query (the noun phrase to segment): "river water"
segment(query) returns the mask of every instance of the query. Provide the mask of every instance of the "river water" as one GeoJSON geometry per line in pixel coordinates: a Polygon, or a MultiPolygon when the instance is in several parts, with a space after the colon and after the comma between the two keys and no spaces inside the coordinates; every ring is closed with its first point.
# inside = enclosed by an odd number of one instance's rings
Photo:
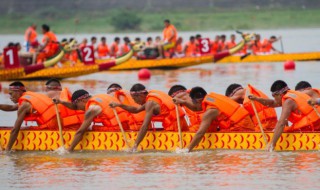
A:
{"type": "MultiPolygon", "coordinates": [[[[133,154],[122,152],[79,152],[61,155],[55,152],[15,152],[9,155],[0,155],[0,189],[136,189],[275,189],[319,189],[320,169],[319,152],[278,152],[214,150],[216,151],[203,151],[186,154],[180,154],[173,152],[142,152],[133,154]]],[[[318,61],[296,62],[296,71],[284,71],[282,63],[263,63],[227,64],[223,65],[215,64],[208,64],[174,70],[153,70],[151,79],[146,81],[138,81],[137,71],[116,71],[99,73],[75,78],[66,79],[62,81],[63,86],[69,87],[72,91],[82,88],[86,89],[92,94],[105,93],[107,86],[114,82],[120,83],[125,89],[129,89],[134,83],[141,82],[149,89],[155,89],[167,91],[173,84],[182,84],[189,88],[196,86],[202,86],[209,92],[213,91],[224,94],[225,90],[229,84],[234,83],[245,85],[250,83],[270,96],[270,86],[276,79],[283,79],[292,88],[301,80],[309,81],[314,87],[320,88],[319,73],[320,69],[318,61]]],[[[272,34],[283,35],[285,49],[290,52],[319,51],[320,39],[320,29],[304,30],[286,30],[272,31],[272,34]]],[[[16,117],[16,112],[7,113],[1,112],[0,122],[2,126],[12,126],[16,117]]],[[[9,82],[2,82],[2,90],[0,94],[0,103],[11,103],[7,94],[9,82]]],[[[45,81],[24,82],[29,90],[41,92],[45,81]]],[[[265,35],[271,35],[271,31],[259,31],[265,35]]],[[[12,39],[16,36],[5,36],[12,39]]]]}

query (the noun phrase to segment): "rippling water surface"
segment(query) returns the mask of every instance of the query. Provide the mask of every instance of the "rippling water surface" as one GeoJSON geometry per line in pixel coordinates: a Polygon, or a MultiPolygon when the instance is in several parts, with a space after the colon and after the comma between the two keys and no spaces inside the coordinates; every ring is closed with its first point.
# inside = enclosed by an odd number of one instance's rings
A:
{"type": "MultiPolygon", "coordinates": [[[[70,154],[60,155],[55,152],[15,152],[9,155],[0,154],[0,189],[231,189],[319,189],[320,169],[319,152],[276,152],[272,153],[261,151],[238,151],[217,150],[213,151],[204,151],[185,154],[178,154],[174,152],[144,152],[133,154],[122,152],[77,152],[70,154]]],[[[196,86],[203,86],[208,92],[212,91],[223,94],[230,83],[239,83],[243,85],[250,83],[270,95],[270,86],[275,80],[280,79],[285,80],[292,89],[298,81],[304,80],[308,81],[315,87],[320,88],[319,75],[320,71],[319,62],[314,61],[310,62],[297,62],[296,71],[284,71],[282,63],[251,63],[235,65],[231,64],[222,65],[216,64],[210,64],[173,70],[153,70],[151,79],[147,81],[139,81],[137,77],[137,71],[106,72],[62,80],[63,86],[68,87],[73,91],[82,88],[86,89],[92,94],[105,93],[107,86],[114,82],[120,83],[125,89],[129,89],[134,83],[141,82],[146,85],[148,89],[156,89],[166,91],[174,84],[182,84],[189,88],[196,86]]],[[[301,51],[312,47],[313,51],[319,50],[319,29],[313,32],[308,30],[310,46],[304,45],[300,46],[301,51]]],[[[7,113],[1,112],[0,122],[2,126],[13,126],[16,116],[15,112],[7,113]]],[[[40,92],[44,90],[44,81],[25,81],[29,90],[40,92]]],[[[7,94],[9,82],[1,82],[0,103],[11,103],[7,94]]],[[[290,38],[303,41],[302,34],[300,30],[287,32],[290,38]]]]}
{"type": "Polygon", "coordinates": [[[185,154],[151,152],[134,154],[115,152],[78,152],[61,156],[53,152],[22,152],[5,155],[0,156],[1,172],[0,177],[1,189],[16,189],[20,188],[25,189],[135,189],[257,189],[319,189],[319,175],[320,171],[319,152],[290,152],[270,153],[255,151],[233,151],[217,150],[215,151],[204,151],[185,154]]]}

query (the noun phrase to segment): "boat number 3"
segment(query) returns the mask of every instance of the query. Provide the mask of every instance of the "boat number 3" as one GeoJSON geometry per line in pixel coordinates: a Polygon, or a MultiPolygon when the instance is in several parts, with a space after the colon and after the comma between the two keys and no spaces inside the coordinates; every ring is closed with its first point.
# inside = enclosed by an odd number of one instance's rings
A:
{"type": "Polygon", "coordinates": [[[206,54],[210,53],[210,42],[209,38],[201,38],[200,40],[199,38],[200,53],[202,54],[206,54]]]}

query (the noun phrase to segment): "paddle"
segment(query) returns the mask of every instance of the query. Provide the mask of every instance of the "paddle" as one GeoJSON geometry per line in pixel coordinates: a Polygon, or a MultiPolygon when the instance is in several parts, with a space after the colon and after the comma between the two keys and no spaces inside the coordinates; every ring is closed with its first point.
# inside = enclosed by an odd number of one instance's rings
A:
{"type": "Polygon", "coordinates": [[[58,123],[60,138],[62,146],[63,147],[65,147],[63,136],[62,129],[62,125],[60,120],[60,116],[58,108],[58,105],[57,104],[53,104],[55,105],[55,109],[58,123]]]}
{"type": "Polygon", "coordinates": [[[280,41],[281,49],[282,53],[284,53],[284,49],[282,39],[280,36],[280,41]]]}
{"type": "Polygon", "coordinates": [[[177,120],[178,130],[179,134],[180,148],[181,149],[183,148],[182,133],[181,129],[180,116],[179,112],[178,105],[175,105],[175,108],[177,120]]]}
{"type": "Polygon", "coordinates": [[[127,147],[130,148],[131,148],[129,142],[126,137],[126,135],[121,122],[115,109],[116,108],[112,108],[113,112],[115,116],[119,126],[124,140],[127,147]]]}
{"type": "Polygon", "coordinates": [[[317,109],[313,106],[312,107],[316,113],[319,118],[320,118],[320,114],[317,109]]]}
{"type": "MultiPolygon", "coordinates": [[[[258,122],[261,133],[263,137],[264,141],[267,147],[268,142],[262,126],[260,119],[258,115],[258,113],[255,105],[253,101],[253,100],[250,99],[251,104],[253,108],[254,112],[258,122]]],[[[249,89],[247,89],[247,93],[248,97],[250,95],[249,93],[249,89]]]]}

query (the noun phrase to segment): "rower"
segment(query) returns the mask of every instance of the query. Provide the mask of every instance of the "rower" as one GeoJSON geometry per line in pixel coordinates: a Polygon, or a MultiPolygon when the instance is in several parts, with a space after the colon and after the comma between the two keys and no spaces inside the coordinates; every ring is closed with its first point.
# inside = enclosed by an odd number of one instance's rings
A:
{"type": "MultiPolygon", "coordinates": [[[[145,86],[139,83],[132,86],[130,93],[132,97],[137,104],[142,105],[139,107],[130,106],[123,104],[114,102],[109,105],[112,107],[119,107],[124,109],[132,113],[137,113],[141,112],[145,110],[146,114],[142,125],[139,132],[136,140],[132,149],[132,151],[136,151],[138,146],[144,138],[150,125],[151,121],[155,121],[162,122],[162,125],[165,131],[178,131],[177,117],[175,111],[175,106],[170,96],[161,91],[153,90],[147,91],[145,86]]],[[[186,122],[184,119],[184,113],[180,108],[180,116],[179,114],[181,125],[181,129],[187,132],[188,128],[186,122]]]]}
{"type": "MultiPolygon", "coordinates": [[[[81,140],[85,132],[87,131],[91,124],[93,122],[97,124],[102,124],[102,126],[94,125],[93,128],[94,131],[119,131],[119,125],[113,111],[108,105],[112,102],[119,102],[115,98],[107,94],[103,94],[95,95],[91,97],[87,91],[82,89],[75,91],[72,95],[72,102],[63,101],[59,99],[54,99],[55,104],[61,104],[71,109],[76,110],[81,110],[85,111],[85,116],[84,120],[79,129],[78,129],[70,146],[68,149],[69,151],[73,151],[74,149],[81,140]]],[[[129,129],[127,122],[126,112],[120,108],[116,108],[116,111],[124,129],[126,130],[129,129]]]]}
{"type": "Polygon", "coordinates": [[[190,92],[191,101],[175,98],[174,100],[176,104],[183,104],[192,110],[197,111],[204,111],[199,129],[196,133],[191,142],[187,148],[189,152],[197,145],[198,145],[202,138],[208,130],[213,131],[229,132],[234,131],[254,131],[254,125],[252,122],[248,112],[238,104],[227,97],[214,93],[207,94],[207,93],[203,88],[199,87],[193,87],[190,92]]]}
{"type": "MultiPolygon", "coordinates": [[[[136,103],[129,92],[125,90],[122,89],[121,85],[117,84],[118,83],[114,83],[110,85],[107,90],[107,94],[108,94],[114,97],[122,104],[124,104],[130,106],[139,107],[139,104],[136,103]]],[[[127,116],[129,120],[130,130],[137,131],[139,131],[145,117],[145,111],[144,111],[137,113],[133,113],[127,112],[128,115],[127,116]]]]}
{"type": "Polygon", "coordinates": [[[273,47],[273,43],[278,42],[276,41],[281,40],[281,37],[277,38],[276,36],[272,36],[268,39],[264,39],[262,43],[261,44],[261,52],[267,54],[274,53],[272,52],[279,53],[284,53],[278,50],[273,47]],[[270,51],[272,50],[273,52],[270,51]]]}
{"type": "MultiPolygon", "coordinates": [[[[260,131],[259,123],[257,119],[255,114],[254,109],[250,100],[248,97],[249,94],[253,94],[257,97],[268,98],[264,93],[250,85],[249,84],[245,90],[240,84],[232,84],[227,87],[225,95],[228,97],[243,106],[249,113],[253,122],[254,122],[255,126],[255,131],[260,131]],[[248,93],[248,95],[245,94],[248,93]]],[[[275,109],[270,107],[265,106],[259,103],[256,103],[255,106],[257,113],[262,125],[263,129],[267,131],[272,131],[274,128],[277,122],[277,115],[275,109]]]]}
{"type": "Polygon", "coordinates": [[[36,24],[31,24],[33,25],[29,26],[25,32],[25,38],[26,52],[31,52],[32,54],[35,50],[32,48],[33,44],[38,44],[37,38],[37,34],[36,30],[37,26],[36,24]]]}
{"type": "MultiPolygon", "coordinates": [[[[188,126],[190,132],[194,132],[198,131],[201,122],[202,114],[203,116],[203,111],[194,111],[190,109],[186,106],[185,105],[181,105],[182,109],[186,115],[185,118],[187,122],[188,126]]],[[[175,85],[171,87],[168,93],[168,95],[172,97],[174,99],[182,99],[182,100],[191,102],[192,101],[190,97],[190,90],[188,90],[182,85],[175,85]]]]}
{"type": "Polygon", "coordinates": [[[163,42],[161,52],[160,50],[160,54],[164,59],[165,55],[165,52],[168,51],[170,55],[169,58],[174,52],[174,50],[175,44],[177,40],[177,31],[174,25],[169,22],[171,21],[167,19],[165,20],[164,21],[163,38],[163,42]]]}
{"type": "Polygon", "coordinates": [[[272,96],[275,98],[273,99],[260,98],[250,94],[249,98],[254,101],[257,101],[266,106],[273,107],[282,107],[282,111],[279,120],[276,125],[273,137],[271,141],[267,146],[267,150],[272,151],[274,148],[283,131],[290,132],[294,132],[299,131],[299,132],[320,130],[320,119],[315,112],[311,106],[307,105],[307,101],[311,98],[309,96],[303,93],[296,91],[290,90],[286,83],[281,80],[277,80],[272,84],[271,88],[272,96]],[[292,126],[285,128],[287,120],[291,122],[292,126]]]}
{"type": "Polygon", "coordinates": [[[319,98],[320,98],[320,90],[315,88],[312,88],[311,84],[309,82],[305,81],[300,81],[300,82],[296,84],[295,89],[297,91],[304,93],[308,95],[312,98],[314,99],[319,98]]]}
{"type": "Polygon", "coordinates": [[[50,98],[45,95],[32,92],[28,91],[27,93],[25,86],[20,82],[14,82],[9,85],[9,92],[10,98],[12,102],[18,104],[18,115],[16,121],[12,130],[11,129],[10,138],[6,150],[10,151],[13,145],[16,140],[20,130],[23,120],[28,121],[36,121],[38,125],[37,127],[30,127],[30,129],[45,130],[57,130],[56,112],[55,111],[54,106],[50,98]]]}
{"type": "MultiPolygon", "coordinates": [[[[83,121],[84,117],[84,112],[80,110],[76,111],[77,110],[72,110],[62,105],[59,105],[59,109],[60,115],[62,121],[62,125],[64,130],[77,130],[80,126],[83,121]]],[[[71,97],[72,95],[68,88],[62,88],[60,81],[58,79],[52,78],[47,81],[45,90],[49,98],[54,99],[59,99],[63,101],[71,102],[71,97]]]]}
{"type": "Polygon", "coordinates": [[[42,43],[43,43],[37,51],[39,52],[37,59],[37,62],[42,62],[49,58],[53,56],[58,52],[59,48],[58,41],[56,35],[51,31],[49,26],[45,24],[43,24],[42,27],[43,36],[42,43]]]}

